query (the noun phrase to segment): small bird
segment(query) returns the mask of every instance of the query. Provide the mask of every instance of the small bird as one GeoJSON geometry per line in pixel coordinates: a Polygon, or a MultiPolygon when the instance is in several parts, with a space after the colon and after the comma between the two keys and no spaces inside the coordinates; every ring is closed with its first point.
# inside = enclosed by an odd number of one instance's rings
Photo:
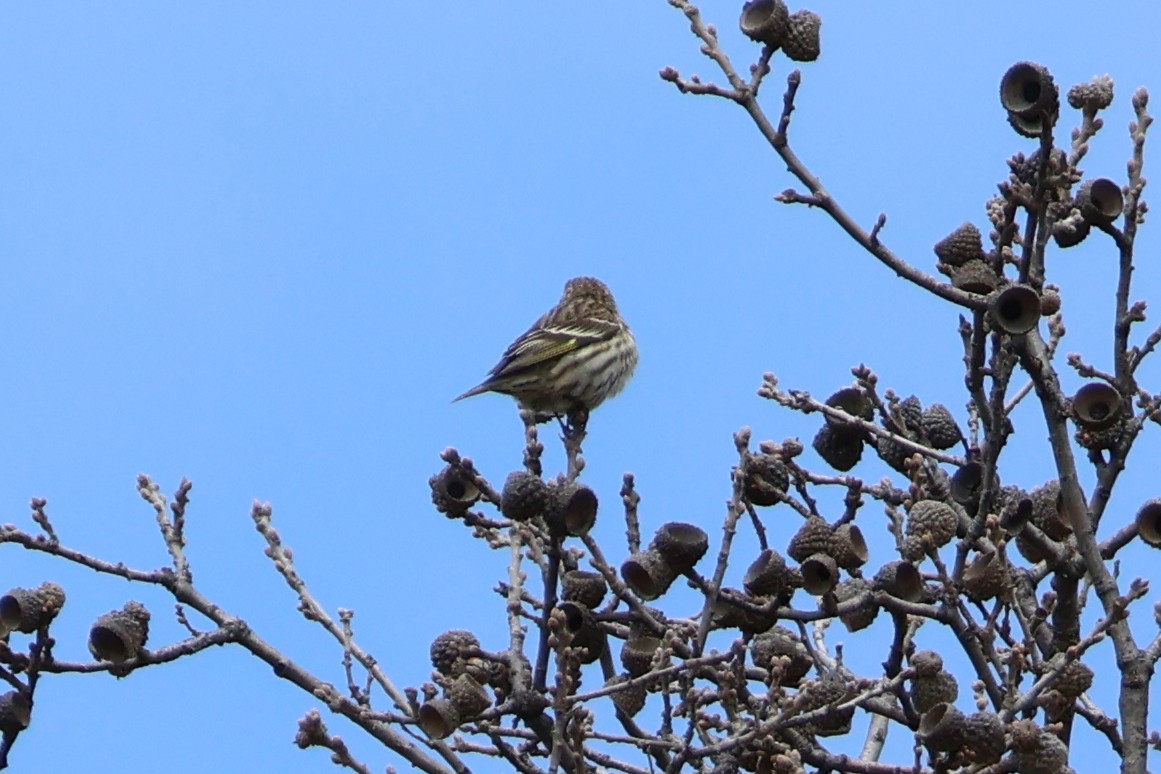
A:
{"type": "Polygon", "coordinates": [[[639,357],[635,338],[618,311],[613,295],[604,283],[592,277],[576,277],[566,283],[561,300],[509,346],[498,363],[482,383],[455,398],[453,402],[489,391],[510,395],[525,409],[535,412],[537,419],[566,416],[575,411],[590,411],[622,390],[632,377],[639,357]]]}

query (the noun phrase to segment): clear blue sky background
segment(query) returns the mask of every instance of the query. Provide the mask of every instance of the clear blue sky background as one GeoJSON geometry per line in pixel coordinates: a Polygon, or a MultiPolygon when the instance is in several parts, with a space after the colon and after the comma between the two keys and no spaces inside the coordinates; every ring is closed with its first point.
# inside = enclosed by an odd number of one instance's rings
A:
{"type": "MultiPolygon", "coordinates": [[[[328,606],[356,608],[359,638],[404,686],[425,680],[429,641],[446,628],[473,628],[495,650],[506,646],[502,600],[490,591],[508,561],[432,510],[427,484],[443,448],[454,444],[497,483],[521,462],[521,430],[511,402],[495,395],[453,405],[448,400],[480,379],[510,340],[555,301],[567,277],[593,273],[612,286],[643,350],[638,376],[626,393],[593,416],[585,476],[604,501],[598,535],[615,561],[625,557],[617,493],[623,471],[637,473],[645,530],[672,519],[702,523],[718,541],[733,460],[732,432],[748,424],[759,438],[811,437],[819,422],[777,409],[754,395],[763,371],[775,370],[786,385],[824,394],[850,381],[849,367],[867,361],[888,387],[964,411],[956,311],[908,286],[856,248],[820,213],[771,201],[792,181],[740,109],[722,100],[682,96],[656,76],[664,65],[718,80],[680,14],[663,2],[488,5],[453,1],[391,3],[5,4],[0,12],[0,519],[28,527],[27,500],[41,495],[68,545],[145,569],[168,561],[150,510],[134,492],[135,475],[148,471],[170,492],[184,475],[194,480],[188,550],[200,588],[319,674],[341,685],[340,648],[294,611],[294,599],[267,559],[247,513],[254,498],[274,503],[276,523],[312,588],[328,606]]],[[[887,243],[930,271],[933,243],[966,219],[985,226],[983,204],[1006,174],[1005,157],[1035,147],[1009,130],[996,96],[1000,74],[1021,58],[1049,65],[1063,87],[1107,71],[1117,80],[1117,98],[1084,170],[1121,179],[1128,154],[1129,94],[1142,83],[1161,90],[1160,15],[1149,3],[846,3],[823,8],[824,57],[804,69],[792,145],[845,206],[866,224],[888,212],[887,243]]],[[[106,675],[51,677],[40,685],[34,722],[13,753],[15,771],[329,771],[326,754],[292,746],[297,718],[318,704],[239,649],[221,649],[119,681],[106,675]]],[[[59,658],[86,659],[85,636],[94,617],[135,597],[154,610],[153,645],[182,637],[165,595],[5,548],[0,584],[63,583],[70,599],[55,629],[59,658]]],[[[1110,366],[1114,252],[1101,236],[1050,258],[1050,275],[1063,286],[1069,335],[1062,348],[1110,366]]],[[[1004,481],[1034,486],[1051,473],[1042,420],[1030,404],[1018,416],[1004,481]]],[[[1109,528],[1156,494],[1157,428],[1149,430],[1112,505],[1109,528]]],[[[742,69],[758,52],[735,31],[739,4],[712,2],[702,9],[742,69]]],[[[1158,235],[1151,222],[1141,231],[1135,298],[1159,297],[1158,235]]],[[[890,629],[881,624],[855,637],[832,628],[855,664],[872,670],[885,653],[890,629]]],[[[329,723],[374,770],[398,762],[339,719],[329,723]]],[[[1078,723],[1076,767],[1089,771],[1110,765],[1107,747],[1078,723]]],[[[880,563],[888,551],[881,510],[868,505],[860,520],[880,563]]],[[[1099,647],[1099,699],[1113,712],[1111,646],[1099,647]]],[[[1151,573],[1152,554],[1126,550],[1122,578],[1151,573]]],[[[765,102],[776,115],[788,63],[777,58],[765,102]]],[[[796,524],[788,510],[768,513],[772,537],[783,543],[796,524]]],[[[733,580],[756,551],[749,532],[740,537],[733,580]]],[[[1161,357],[1142,368],[1146,385],[1161,391],[1161,357]]],[[[1148,603],[1134,617],[1140,638],[1154,636],[1148,603]]],[[[550,469],[560,469],[560,447],[547,431],[550,469]]],[[[911,741],[894,730],[895,761],[911,741]]],[[[884,470],[874,461],[859,470],[873,480],[884,470]]],[[[919,644],[940,643],[926,628],[919,644]]]]}

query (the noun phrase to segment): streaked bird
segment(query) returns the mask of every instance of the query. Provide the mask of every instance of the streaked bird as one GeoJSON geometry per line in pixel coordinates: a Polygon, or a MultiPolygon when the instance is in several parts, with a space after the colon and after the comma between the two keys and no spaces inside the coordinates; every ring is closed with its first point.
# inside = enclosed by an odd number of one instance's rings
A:
{"type": "Polygon", "coordinates": [[[490,391],[509,395],[540,418],[547,416],[563,417],[574,411],[593,409],[622,390],[630,380],[638,362],[638,350],[633,334],[619,313],[613,295],[604,283],[592,277],[578,277],[567,281],[561,300],[509,346],[498,363],[483,382],[457,397],[455,401],[490,391]]]}

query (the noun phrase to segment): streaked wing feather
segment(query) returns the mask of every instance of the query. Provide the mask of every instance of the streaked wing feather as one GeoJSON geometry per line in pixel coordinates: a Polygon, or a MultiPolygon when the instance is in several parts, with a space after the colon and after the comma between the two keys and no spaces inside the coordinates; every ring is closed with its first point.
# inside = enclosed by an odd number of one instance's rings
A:
{"type": "Polygon", "coordinates": [[[511,374],[560,357],[585,345],[612,338],[620,328],[614,323],[598,320],[585,319],[562,325],[546,328],[534,327],[514,342],[505,352],[500,361],[490,373],[493,377],[511,374]]]}

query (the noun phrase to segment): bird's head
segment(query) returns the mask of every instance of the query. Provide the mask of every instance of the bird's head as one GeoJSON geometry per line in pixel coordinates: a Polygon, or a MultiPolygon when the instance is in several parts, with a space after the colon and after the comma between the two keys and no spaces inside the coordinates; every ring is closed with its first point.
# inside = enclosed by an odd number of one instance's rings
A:
{"type": "Polygon", "coordinates": [[[565,286],[562,303],[570,306],[603,311],[613,314],[617,314],[617,306],[611,291],[602,281],[592,277],[576,277],[568,281],[565,286]]]}

